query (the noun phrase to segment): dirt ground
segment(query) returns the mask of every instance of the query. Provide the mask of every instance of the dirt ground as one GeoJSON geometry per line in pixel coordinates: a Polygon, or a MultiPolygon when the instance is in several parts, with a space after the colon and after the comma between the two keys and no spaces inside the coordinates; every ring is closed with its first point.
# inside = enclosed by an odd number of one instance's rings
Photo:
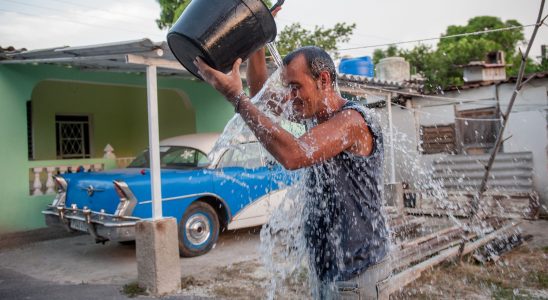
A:
{"type": "MultiPolygon", "coordinates": [[[[528,240],[521,245],[502,255],[496,263],[490,262],[483,265],[477,262],[469,255],[462,261],[453,261],[444,263],[425,273],[420,279],[405,287],[398,293],[391,295],[390,299],[548,299],[548,221],[540,220],[538,221],[524,221],[520,226],[523,236],[529,236],[528,240]]],[[[265,299],[266,292],[267,277],[260,261],[255,260],[237,263],[226,267],[218,268],[216,273],[208,279],[197,279],[191,276],[183,279],[183,287],[186,292],[198,295],[208,295],[216,298],[239,299],[265,299]]],[[[286,281],[276,294],[275,299],[303,299],[310,298],[307,282],[306,274],[297,274],[290,280],[286,281]]]]}
{"type": "Polygon", "coordinates": [[[489,262],[485,264],[481,264],[469,256],[461,261],[452,261],[444,263],[423,274],[420,279],[402,289],[399,293],[392,295],[390,299],[548,299],[548,221],[544,220],[533,221],[526,221],[520,225],[523,237],[530,234],[530,238],[521,245],[502,255],[497,262],[489,262]]]}
{"type": "MultiPolygon", "coordinates": [[[[533,236],[522,245],[505,254],[495,263],[479,264],[467,258],[462,262],[447,262],[423,274],[420,279],[405,287],[398,293],[390,297],[394,299],[548,299],[548,221],[541,220],[532,222],[527,221],[520,225],[524,235],[533,236]]],[[[22,241],[32,239],[32,235],[23,238],[19,235],[3,237],[0,241],[0,266],[40,280],[66,284],[72,283],[111,284],[125,285],[135,283],[137,278],[134,246],[111,243],[106,245],[94,244],[87,235],[69,236],[62,234],[51,240],[43,240],[44,231],[40,233],[32,243],[22,241]]],[[[194,258],[181,258],[182,276],[181,280],[182,290],[180,295],[224,299],[267,299],[270,277],[262,263],[259,249],[260,243],[259,228],[225,232],[214,249],[206,255],[194,258]]],[[[275,289],[275,299],[310,299],[306,271],[304,267],[275,289]]]]}

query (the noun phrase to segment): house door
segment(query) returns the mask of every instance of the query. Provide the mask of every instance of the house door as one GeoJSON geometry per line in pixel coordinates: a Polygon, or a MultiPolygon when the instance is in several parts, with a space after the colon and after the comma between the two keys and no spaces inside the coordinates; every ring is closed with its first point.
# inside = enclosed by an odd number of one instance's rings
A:
{"type": "MultiPolygon", "coordinates": [[[[489,153],[492,148],[494,148],[497,136],[501,126],[499,112],[496,107],[485,108],[468,110],[456,111],[456,131],[458,136],[460,153],[473,154],[480,154],[489,153]]],[[[502,148],[498,151],[502,151],[502,148]]]]}

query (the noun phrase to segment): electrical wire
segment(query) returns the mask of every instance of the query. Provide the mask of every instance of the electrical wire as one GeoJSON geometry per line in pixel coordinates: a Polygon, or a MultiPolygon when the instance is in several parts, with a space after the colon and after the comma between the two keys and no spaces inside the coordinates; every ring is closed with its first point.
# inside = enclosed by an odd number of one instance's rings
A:
{"type": "MultiPolygon", "coordinates": [[[[99,27],[111,30],[115,30],[128,32],[135,33],[143,33],[142,31],[128,30],[121,28],[117,28],[106,26],[105,26],[98,24],[85,23],[85,22],[71,20],[62,18],[58,18],[53,16],[47,16],[32,14],[24,12],[13,10],[9,10],[0,8],[0,11],[19,14],[33,17],[46,18],[61,21],[68,22],[80,25],[88,26],[96,28],[99,27]]],[[[166,38],[159,34],[153,34],[154,36],[159,37],[166,38]]]]}
{"type": "MultiPolygon", "coordinates": [[[[440,117],[447,116],[447,115],[440,114],[429,112],[424,111],[419,109],[406,107],[406,106],[395,103],[391,103],[394,105],[410,111],[432,116],[436,116],[440,117]]],[[[484,119],[480,118],[470,118],[456,117],[455,115],[454,119],[456,120],[471,121],[492,122],[499,122],[502,120],[499,118],[484,119]]],[[[547,109],[548,109],[548,106],[543,106],[544,108],[539,110],[535,109],[536,110],[527,110],[530,111],[543,111],[547,109]]]]}
{"type": "Polygon", "coordinates": [[[536,26],[536,24],[528,24],[530,25],[515,26],[493,29],[479,31],[452,35],[430,38],[419,39],[415,40],[403,41],[391,43],[372,45],[353,47],[338,49],[338,51],[344,51],[361,49],[372,48],[403,44],[420,42],[438,40],[452,38],[468,36],[475,35],[479,35],[487,33],[497,32],[511,30],[519,29],[523,28],[536,26]]]}
{"type": "MultiPolygon", "coordinates": [[[[288,23],[298,23],[306,29],[311,30],[316,29],[314,28],[320,27],[321,29],[321,26],[315,25],[308,23],[303,23],[299,21],[294,21],[290,19],[284,17],[276,16],[276,19],[284,21],[288,23]]],[[[365,34],[357,29],[351,34],[359,37],[379,39],[389,41],[394,39],[369,34],[365,34]]],[[[58,0],[52,0],[55,1],[60,1],[58,0]]],[[[352,44],[350,43],[346,42],[348,43],[346,44],[352,44]]]]}
{"type": "MultiPolygon", "coordinates": [[[[17,0],[5,0],[16,4],[36,8],[48,10],[65,14],[72,14],[73,13],[68,11],[49,7],[34,4],[24,3],[17,0]]],[[[113,19],[101,16],[91,16],[94,18],[102,19],[110,22],[114,21],[117,23],[124,23],[132,26],[135,24],[126,21],[120,20],[113,20],[113,19]]],[[[81,12],[76,12],[76,14],[87,17],[91,17],[81,12]]],[[[150,32],[147,34],[151,34],[150,32]]]]}
{"type": "Polygon", "coordinates": [[[155,18],[151,18],[150,16],[139,16],[131,14],[129,14],[121,12],[115,12],[100,8],[81,4],[78,4],[70,1],[58,0],[48,0],[57,2],[64,3],[78,7],[86,8],[89,9],[98,10],[112,14],[122,15],[125,16],[135,18],[140,20],[144,19],[155,20],[155,18]]]}
{"type": "MultiPolygon", "coordinates": [[[[24,3],[21,2],[17,0],[5,0],[19,5],[21,5],[42,9],[50,10],[51,11],[60,12],[64,14],[69,13],[65,10],[57,9],[34,4],[24,3]]],[[[93,18],[97,18],[105,20],[110,22],[114,21],[118,23],[122,22],[123,23],[133,26],[135,24],[125,21],[115,20],[107,18],[100,16],[93,16],[93,18]]],[[[79,12],[76,13],[83,16],[90,17],[83,13],[79,12]]],[[[157,35],[156,33],[146,32],[145,33],[153,35],[157,35]]],[[[126,30],[123,31],[134,32],[138,32],[138,31],[126,30]]],[[[141,32],[139,31],[140,34],[141,32]]]]}
{"type": "MultiPolygon", "coordinates": [[[[442,101],[454,103],[455,104],[471,102],[475,102],[487,100],[491,100],[494,98],[478,98],[474,99],[464,98],[459,98],[447,97],[431,95],[427,95],[402,91],[386,89],[378,87],[373,87],[367,86],[366,88],[380,91],[389,93],[393,93],[410,96],[425,98],[440,100],[442,101]]],[[[365,85],[363,84],[359,84],[358,82],[358,85],[365,85]]]]}

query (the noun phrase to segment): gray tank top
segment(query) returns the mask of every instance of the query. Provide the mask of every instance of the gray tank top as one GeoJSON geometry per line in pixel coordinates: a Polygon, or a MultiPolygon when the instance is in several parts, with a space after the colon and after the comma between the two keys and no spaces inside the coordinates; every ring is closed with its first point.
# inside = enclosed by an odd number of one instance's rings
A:
{"type": "Polygon", "coordinates": [[[307,192],[308,198],[305,207],[305,235],[314,270],[321,281],[347,280],[361,273],[370,266],[376,264],[386,256],[389,247],[388,243],[389,235],[385,219],[381,212],[383,184],[383,146],[382,133],[379,123],[373,116],[371,111],[357,103],[348,101],[341,110],[350,109],[358,111],[364,118],[374,138],[374,149],[371,155],[366,157],[357,155],[344,151],[329,160],[309,167],[307,171],[307,192]]]}

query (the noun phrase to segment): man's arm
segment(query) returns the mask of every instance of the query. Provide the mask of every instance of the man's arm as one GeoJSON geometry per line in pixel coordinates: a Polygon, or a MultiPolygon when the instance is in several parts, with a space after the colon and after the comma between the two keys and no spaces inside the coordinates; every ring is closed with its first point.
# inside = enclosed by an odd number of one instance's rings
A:
{"type": "Polygon", "coordinates": [[[236,97],[242,89],[242,84],[239,73],[240,59],[235,62],[232,71],[228,74],[224,74],[210,67],[198,57],[195,62],[201,76],[228,99],[235,106],[242,117],[258,139],[271,154],[287,169],[296,169],[305,167],[330,158],[345,150],[353,148],[365,149],[359,154],[368,155],[372,148],[372,136],[362,116],[354,110],[348,110],[338,113],[330,119],[315,127],[299,138],[295,138],[292,134],[282,128],[263,113],[247,98],[236,101],[236,97]]]}
{"type": "Polygon", "coordinates": [[[352,110],[346,110],[338,113],[329,120],[318,125],[297,139],[290,133],[275,123],[248,100],[244,100],[240,105],[240,113],[245,122],[265,148],[287,169],[292,170],[306,167],[331,158],[345,150],[355,152],[354,148],[364,149],[356,154],[368,155],[373,151],[373,137],[367,125],[359,112],[352,110]]]}
{"type": "MultiPolygon", "coordinates": [[[[268,72],[266,62],[266,56],[264,46],[262,48],[253,53],[249,56],[247,69],[246,72],[247,80],[250,90],[250,96],[252,97],[256,95],[262,88],[266,81],[268,77],[268,72]]],[[[274,18],[282,8],[280,5],[271,12],[274,18]]]]}
{"type": "Polygon", "coordinates": [[[266,81],[268,76],[267,71],[265,50],[266,49],[262,48],[251,54],[248,60],[247,72],[247,81],[249,86],[250,92],[251,97],[255,96],[261,89],[266,81]]]}

